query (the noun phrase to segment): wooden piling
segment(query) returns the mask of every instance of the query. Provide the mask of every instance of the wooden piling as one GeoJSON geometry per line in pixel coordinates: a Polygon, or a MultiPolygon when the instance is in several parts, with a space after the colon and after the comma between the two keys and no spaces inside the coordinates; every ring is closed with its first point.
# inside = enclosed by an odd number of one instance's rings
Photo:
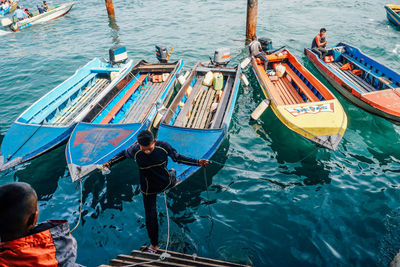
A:
{"type": "Polygon", "coordinates": [[[257,18],[258,0],[248,0],[247,3],[247,13],[246,32],[246,42],[249,43],[254,35],[256,35],[257,18]]]}
{"type": "Polygon", "coordinates": [[[115,14],[112,0],[105,0],[106,7],[109,19],[110,18],[115,18],[115,14]]]}

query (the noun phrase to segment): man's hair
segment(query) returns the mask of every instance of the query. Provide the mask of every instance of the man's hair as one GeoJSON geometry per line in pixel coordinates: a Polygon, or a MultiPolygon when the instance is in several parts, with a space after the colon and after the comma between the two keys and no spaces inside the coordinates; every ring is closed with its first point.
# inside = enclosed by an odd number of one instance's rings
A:
{"type": "Polygon", "coordinates": [[[153,135],[150,131],[146,130],[142,130],[138,135],[137,139],[138,143],[142,146],[147,146],[151,144],[154,140],[154,136],[153,135]]]}
{"type": "Polygon", "coordinates": [[[35,191],[29,184],[20,182],[16,182],[0,186],[0,236],[7,234],[21,233],[21,232],[26,230],[27,225],[24,225],[24,222],[28,216],[35,214],[37,206],[37,196],[35,191]]]}
{"type": "Polygon", "coordinates": [[[253,41],[257,39],[257,36],[255,34],[252,38],[252,42],[253,41]]]}
{"type": "Polygon", "coordinates": [[[325,32],[326,32],[326,29],[325,28],[321,28],[320,31],[320,33],[325,32]]]}

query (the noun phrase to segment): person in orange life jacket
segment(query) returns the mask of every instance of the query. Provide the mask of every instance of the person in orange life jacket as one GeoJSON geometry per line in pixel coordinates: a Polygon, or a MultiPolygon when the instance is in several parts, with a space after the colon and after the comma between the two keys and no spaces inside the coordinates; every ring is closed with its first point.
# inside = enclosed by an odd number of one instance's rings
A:
{"type": "Polygon", "coordinates": [[[82,266],[75,263],[77,254],[77,244],[75,239],[70,235],[69,228],[67,221],[63,221],[51,220],[40,224],[36,224],[39,215],[38,206],[38,201],[36,193],[29,184],[17,182],[4,185],[0,187],[0,266],[82,266]]]}
{"type": "Polygon", "coordinates": [[[157,194],[171,188],[177,183],[176,174],[175,169],[167,170],[168,156],[175,162],[181,163],[189,165],[206,167],[210,162],[205,159],[196,160],[179,154],[169,143],[163,141],[155,140],[153,134],[147,130],[139,132],[137,139],[137,144],[133,145],[121,152],[108,162],[102,165],[108,169],[114,164],[126,158],[131,158],[135,160],[139,167],[141,193],[142,191],[145,214],[146,227],[151,244],[148,248],[149,252],[155,253],[159,247],[158,238],[158,226],[156,200],[157,194]]]}
{"type": "Polygon", "coordinates": [[[320,58],[321,59],[322,59],[326,56],[328,52],[326,48],[327,41],[326,38],[326,29],[321,27],[320,32],[312,41],[311,50],[316,53],[317,53],[320,58]]]}

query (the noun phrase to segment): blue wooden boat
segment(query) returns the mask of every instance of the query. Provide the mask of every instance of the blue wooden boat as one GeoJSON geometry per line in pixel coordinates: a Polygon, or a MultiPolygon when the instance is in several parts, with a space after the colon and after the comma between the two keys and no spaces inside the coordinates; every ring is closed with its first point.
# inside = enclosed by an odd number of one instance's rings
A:
{"type": "Polygon", "coordinates": [[[66,156],[69,170],[73,181],[83,177],[88,174],[102,164],[106,162],[120,152],[136,142],[137,134],[148,127],[156,115],[157,109],[172,93],[176,78],[182,67],[182,59],[173,63],[149,63],[142,60],[130,71],[125,80],[121,81],[100,104],[98,109],[92,110],[91,120],[80,123],[78,123],[71,135],[66,148],[66,156]]]}
{"type": "Polygon", "coordinates": [[[344,43],[340,43],[329,49],[328,57],[332,62],[327,63],[319,58],[314,52],[307,48],[305,50],[306,55],[314,65],[335,88],[346,98],[352,103],[369,112],[395,122],[400,122],[400,74],[375,60],[361,52],[358,48],[344,43]]]}
{"type": "Polygon", "coordinates": [[[387,15],[388,20],[394,24],[395,25],[399,27],[400,27],[400,5],[386,5],[385,8],[387,15]]]}
{"type": "MultiPolygon", "coordinates": [[[[181,154],[198,159],[202,158],[206,159],[210,159],[222,143],[227,134],[238,94],[240,83],[240,65],[234,68],[226,67],[210,67],[198,63],[194,68],[186,81],[171,104],[163,118],[158,131],[158,140],[166,141],[181,154]],[[203,82],[207,72],[222,73],[223,77],[223,90],[215,90],[213,86],[204,85],[203,82]]],[[[177,173],[177,178],[182,182],[201,168],[196,166],[190,166],[169,161],[168,165],[168,169],[174,168],[177,173]]]]}
{"type": "Polygon", "coordinates": [[[50,150],[65,141],[69,136],[77,122],[90,119],[93,107],[112,89],[122,80],[133,66],[132,61],[113,67],[108,63],[102,60],[95,58],[83,67],[77,70],[74,75],[49,92],[41,98],[19,116],[8,131],[1,145],[0,152],[0,171],[32,159],[50,150]]]}

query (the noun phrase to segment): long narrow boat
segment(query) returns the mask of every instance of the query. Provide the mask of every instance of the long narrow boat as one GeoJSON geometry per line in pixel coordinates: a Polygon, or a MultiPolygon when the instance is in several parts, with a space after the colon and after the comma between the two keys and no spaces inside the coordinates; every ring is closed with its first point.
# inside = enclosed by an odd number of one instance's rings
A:
{"type": "Polygon", "coordinates": [[[122,84],[116,84],[115,90],[111,90],[110,94],[93,109],[89,117],[78,123],[71,135],[66,148],[66,156],[69,170],[73,181],[83,177],[96,169],[98,164],[103,164],[120,152],[136,142],[137,134],[148,127],[155,116],[157,111],[157,107],[161,105],[172,91],[176,78],[176,74],[180,72],[182,65],[182,60],[172,63],[148,63],[142,60],[131,70],[128,76],[128,80],[122,84]]]}
{"type": "Polygon", "coordinates": [[[379,63],[379,62],[364,54],[357,48],[344,43],[339,43],[338,45],[330,49],[328,56],[333,58],[333,62],[326,63],[322,60],[313,52],[309,49],[305,48],[305,53],[314,65],[335,88],[345,97],[351,102],[369,112],[395,122],[400,122],[400,74],[379,63]],[[350,65],[352,70],[345,70],[350,65]]]}
{"type": "Polygon", "coordinates": [[[41,23],[56,19],[68,13],[71,9],[74,4],[72,1],[71,3],[67,3],[52,7],[49,7],[48,11],[40,14],[37,13],[39,12],[35,12],[33,17],[25,19],[20,21],[12,22],[10,20],[10,23],[3,22],[5,19],[2,20],[2,25],[9,28],[12,31],[18,31],[24,28],[30,27],[30,26],[41,23]]]}
{"type": "Polygon", "coordinates": [[[63,142],[68,138],[77,122],[90,117],[93,108],[117,84],[124,82],[124,78],[133,65],[132,61],[111,68],[110,64],[99,59],[95,58],[83,67],[77,70],[74,75],[46,94],[20,115],[8,131],[2,142],[0,150],[0,171],[11,167],[34,158],[50,150],[63,142]]]}
{"type": "MultiPolygon", "coordinates": [[[[180,153],[190,157],[199,159],[201,158],[210,159],[218,149],[227,134],[239,90],[240,80],[240,67],[231,68],[227,67],[209,67],[198,63],[194,68],[185,83],[172,102],[159,127],[157,139],[168,142],[180,153]],[[210,86],[202,84],[208,72],[219,73],[223,75],[223,85],[221,90],[214,90],[215,86],[210,86]]],[[[168,166],[169,169],[174,168],[177,172],[177,177],[181,182],[197,171],[201,167],[184,165],[169,161],[168,166]]]]}
{"type": "Polygon", "coordinates": [[[12,4],[10,5],[5,9],[0,10],[0,16],[4,16],[5,15],[13,12],[16,8],[18,4],[18,2],[16,1],[11,0],[10,3],[12,4]]]}
{"type": "Polygon", "coordinates": [[[288,50],[266,56],[268,60],[266,69],[262,60],[252,57],[251,65],[257,79],[266,98],[271,100],[270,104],[274,112],[284,125],[293,131],[310,140],[322,146],[335,150],[342,138],[347,127],[347,117],[340,103],[330,91],[305,68],[296,59],[288,50]],[[279,78],[276,72],[276,68],[281,68],[284,67],[285,71],[284,75],[279,78]]]}
{"type": "Polygon", "coordinates": [[[391,5],[389,4],[385,6],[386,11],[388,20],[397,26],[400,27],[400,5],[391,5]]]}

